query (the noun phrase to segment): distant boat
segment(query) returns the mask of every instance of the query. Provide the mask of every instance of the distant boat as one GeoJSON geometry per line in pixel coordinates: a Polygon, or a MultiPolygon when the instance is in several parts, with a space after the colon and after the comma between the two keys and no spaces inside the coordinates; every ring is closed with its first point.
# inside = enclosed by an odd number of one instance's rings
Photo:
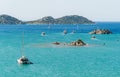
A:
{"type": "Polygon", "coordinates": [[[23,56],[17,60],[19,64],[32,64],[34,63],[30,62],[28,58],[24,56],[23,56]]]}
{"type": "Polygon", "coordinates": [[[52,44],[59,45],[61,44],[59,42],[55,42],[52,44]]]}
{"type": "Polygon", "coordinates": [[[77,30],[79,30],[79,25],[77,25],[77,30]]]}
{"type": "MultiPolygon", "coordinates": [[[[34,64],[30,61],[29,60],[27,57],[23,56],[24,45],[24,38],[23,40],[24,37],[22,37],[22,48],[21,53],[22,57],[21,57],[18,59],[17,60],[18,63],[21,64],[34,64]]],[[[24,36],[24,34],[22,35],[24,36]]]]}
{"type": "Polygon", "coordinates": [[[67,30],[64,30],[63,33],[66,34],[67,34],[67,30]]]}
{"type": "Polygon", "coordinates": [[[46,34],[47,33],[43,32],[42,31],[41,36],[45,36],[46,34]]]}
{"type": "Polygon", "coordinates": [[[92,39],[96,39],[96,37],[94,35],[90,38],[92,39]]]}
{"type": "Polygon", "coordinates": [[[75,30],[74,30],[70,33],[74,34],[75,32],[75,30]]]}

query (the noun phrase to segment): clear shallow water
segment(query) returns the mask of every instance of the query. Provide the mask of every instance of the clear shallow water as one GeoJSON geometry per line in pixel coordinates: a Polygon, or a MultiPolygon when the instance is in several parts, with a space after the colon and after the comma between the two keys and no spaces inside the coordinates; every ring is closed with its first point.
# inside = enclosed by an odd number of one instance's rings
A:
{"type": "Polygon", "coordinates": [[[120,77],[120,49],[119,51],[120,45],[120,23],[98,23],[94,25],[79,25],[79,27],[72,25],[71,24],[69,28],[68,25],[51,25],[51,27],[49,30],[48,25],[39,25],[41,26],[35,25],[8,25],[0,26],[0,75],[3,77],[22,77],[20,76],[27,77],[120,77]],[[25,32],[24,37],[25,45],[24,54],[35,64],[31,65],[19,65],[16,60],[21,56],[20,52],[21,48],[22,32],[23,31],[25,32]],[[58,46],[53,45],[50,43],[57,41],[62,42],[66,42],[68,43],[76,40],[80,38],[84,41],[84,42],[88,44],[88,46],[82,47],[78,47],[58,46]],[[104,28],[112,30],[114,34],[108,35],[96,35],[97,40],[92,40],[90,35],[86,32],[92,31],[91,30],[96,28],[96,25],[100,25],[97,27],[102,28],[104,28]],[[67,35],[63,35],[62,32],[65,29],[67,29],[69,33],[67,35]],[[43,37],[41,34],[42,31],[46,32],[47,35],[43,37]],[[70,33],[73,29],[77,32],[74,34],[70,34],[70,33]],[[109,26],[109,27],[106,26],[110,25],[109,26]]]}

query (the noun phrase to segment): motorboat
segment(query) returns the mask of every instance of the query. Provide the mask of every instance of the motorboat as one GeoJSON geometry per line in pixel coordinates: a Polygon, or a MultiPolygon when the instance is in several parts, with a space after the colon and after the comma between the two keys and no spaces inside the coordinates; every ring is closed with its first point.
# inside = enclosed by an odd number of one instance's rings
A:
{"type": "Polygon", "coordinates": [[[94,36],[92,36],[91,39],[96,39],[96,37],[94,36]]]}
{"type": "Polygon", "coordinates": [[[67,34],[67,30],[64,30],[63,33],[66,34],[67,34]]]}
{"type": "Polygon", "coordinates": [[[46,34],[47,33],[43,32],[42,31],[41,36],[45,36],[46,34]]]}

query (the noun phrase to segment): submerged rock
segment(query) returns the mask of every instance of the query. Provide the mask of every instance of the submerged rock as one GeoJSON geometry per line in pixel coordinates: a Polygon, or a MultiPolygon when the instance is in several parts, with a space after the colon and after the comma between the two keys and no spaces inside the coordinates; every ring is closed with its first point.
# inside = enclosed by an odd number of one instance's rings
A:
{"type": "Polygon", "coordinates": [[[112,34],[112,32],[110,30],[106,29],[96,29],[98,30],[94,30],[90,32],[88,33],[90,34],[112,34]]]}
{"type": "Polygon", "coordinates": [[[80,39],[79,39],[76,41],[69,44],[72,46],[83,46],[87,44],[85,43],[80,39]]]}

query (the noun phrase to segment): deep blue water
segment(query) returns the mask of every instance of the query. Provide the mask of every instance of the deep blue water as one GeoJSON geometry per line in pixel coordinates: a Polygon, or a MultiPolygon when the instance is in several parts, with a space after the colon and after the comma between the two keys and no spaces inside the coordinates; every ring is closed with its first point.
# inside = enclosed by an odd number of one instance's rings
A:
{"type": "Polygon", "coordinates": [[[105,23],[101,22],[96,22],[95,24],[87,25],[88,24],[84,25],[0,25],[0,32],[20,32],[24,31],[33,33],[34,32],[41,32],[45,31],[49,33],[49,32],[52,33],[61,32],[66,29],[68,32],[72,32],[74,30],[78,33],[86,33],[90,32],[90,31],[98,28],[103,29],[108,29],[112,31],[114,33],[120,33],[120,22],[103,22],[105,23]]]}
{"type": "Polygon", "coordinates": [[[0,76],[3,77],[120,77],[120,49],[119,51],[120,45],[120,23],[118,22],[98,22],[98,23],[91,25],[0,25],[0,76]],[[17,59],[21,57],[21,49],[22,41],[21,43],[22,37],[22,33],[24,30],[24,44],[25,46],[24,51],[24,55],[28,57],[34,64],[30,65],[21,65],[17,63],[17,59]],[[66,46],[62,45],[58,46],[52,44],[53,42],[58,41],[64,43],[68,43],[76,40],[78,39],[82,39],[86,44],[87,42],[88,46],[80,47],[74,47],[66,46]],[[97,39],[93,40],[91,39],[91,35],[87,33],[92,30],[97,28],[104,29],[110,29],[113,33],[114,34],[104,35],[95,35],[97,39]],[[68,32],[69,33],[65,35],[62,33],[65,28],[68,32]],[[41,36],[41,32],[46,32],[46,36],[41,36]],[[70,33],[74,30],[76,33],[72,34],[70,33]]]}

